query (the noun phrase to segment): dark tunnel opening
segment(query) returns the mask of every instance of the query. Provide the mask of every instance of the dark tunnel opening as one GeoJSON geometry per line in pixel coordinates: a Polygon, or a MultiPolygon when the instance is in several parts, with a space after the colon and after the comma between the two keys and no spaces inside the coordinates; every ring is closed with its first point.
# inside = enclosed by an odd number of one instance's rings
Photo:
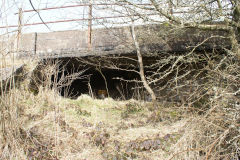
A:
{"type": "Polygon", "coordinates": [[[101,70],[101,73],[98,71],[94,69],[89,69],[81,76],[86,76],[85,78],[81,79],[74,80],[70,86],[65,87],[61,88],[61,95],[73,98],[76,98],[82,94],[88,94],[96,98],[105,98],[109,96],[110,97],[116,99],[129,99],[133,97],[135,83],[133,82],[127,82],[127,80],[139,79],[138,75],[137,74],[135,75],[126,71],[110,70],[112,69],[105,70],[101,70]],[[66,90],[70,91],[66,94],[66,90]],[[119,80],[121,79],[126,79],[124,80],[119,80]]]}
{"type": "Polygon", "coordinates": [[[52,83],[61,81],[62,77],[68,78],[70,74],[81,73],[78,77],[73,77],[75,78],[71,83],[67,85],[63,85],[58,87],[58,92],[64,97],[75,99],[83,94],[87,94],[95,98],[103,99],[104,98],[110,97],[114,99],[118,99],[125,100],[138,97],[139,99],[141,96],[139,91],[144,89],[137,87],[140,80],[139,74],[130,70],[129,68],[125,70],[118,69],[114,69],[103,67],[98,67],[90,65],[86,65],[78,60],[73,58],[61,60],[61,67],[64,66],[64,71],[58,72],[57,77],[53,76],[52,79],[52,83]]]}
{"type": "MultiPolygon", "coordinates": [[[[140,79],[137,57],[133,56],[116,57],[112,56],[106,57],[96,57],[71,58],[46,59],[38,65],[38,66],[35,70],[35,74],[37,81],[32,83],[31,88],[38,88],[33,86],[41,86],[39,85],[47,86],[43,83],[46,79],[44,76],[45,69],[49,66],[54,66],[56,70],[54,75],[52,73],[50,88],[57,90],[60,95],[67,98],[75,99],[83,94],[87,94],[92,97],[101,99],[109,97],[114,99],[125,100],[133,98],[139,100],[151,101],[151,97],[145,89],[140,79]]],[[[196,63],[179,62],[178,67],[174,70],[172,70],[171,64],[175,62],[173,58],[172,62],[167,61],[162,63],[161,57],[148,56],[150,57],[144,57],[145,75],[152,88],[157,96],[158,100],[179,101],[185,97],[188,92],[193,92],[191,83],[203,83],[208,80],[204,79],[204,78],[207,73],[204,67],[207,63],[203,61],[196,63]],[[193,76],[196,80],[191,80],[193,76]],[[178,79],[175,78],[177,73],[178,79]]],[[[168,57],[162,57],[166,59],[168,57]]]]}

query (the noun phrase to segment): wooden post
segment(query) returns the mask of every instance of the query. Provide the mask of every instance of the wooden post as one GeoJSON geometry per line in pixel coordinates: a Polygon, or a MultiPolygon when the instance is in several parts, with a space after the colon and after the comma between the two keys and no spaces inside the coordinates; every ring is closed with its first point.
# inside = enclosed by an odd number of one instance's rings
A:
{"type": "Polygon", "coordinates": [[[37,32],[35,32],[34,35],[34,53],[36,56],[37,48],[37,32]]]}
{"type": "Polygon", "coordinates": [[[19,43],[21,38],[22,28],[22,12],[23,14],[22,8],[19,8],[19,12],[18,23],[18,27],[17,42],[17,46],[16,50],[18,53],[19,47],[19,43]]]}
{"type": "MultiPolygon", "coordinates": [[[[19,46],[21,45],[19,45],[21,37],[22,29],[22,12],[23,14],[22,8],[19,8],[18,26],[17,41],[16,47],[16,51],[15,52],[17,53],[13,53],[12,60],[13,67],[12,71],[16,70],[15,69],[15,56],[20,53],[18,53],[19,51],[19,46]]],[[[16,86],[15,81],[15,76],[13,75],[11,79],[10,87],[10,89],[12,85],[14,90],[16,86]]],[[[19,113],[20,109],[18,105],[16,108],[16,118],[20,117],[19,116],[19,113]]],[[[16,100],[14,96],[12,98],[13,104],[15,100],[16,100]]]]}
{"type": "Polygon", "coordinates": [[[89,0],[89,5],[88,20],[88,49],[91,50],[92,48],[92,2],[93,1],[89,0]]]}

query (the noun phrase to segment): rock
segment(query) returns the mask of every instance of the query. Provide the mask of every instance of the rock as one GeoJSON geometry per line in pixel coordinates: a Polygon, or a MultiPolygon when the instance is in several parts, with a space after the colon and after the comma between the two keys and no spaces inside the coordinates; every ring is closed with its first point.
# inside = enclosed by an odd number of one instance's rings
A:
{"type": "Polygon", "coordinates": [[[17,66],[9,67],[5,68],[1,68],[0,71],[0,83],[3,83],[0,86],[1,86],[5,89],[6,88],[7,90],[11,88],[9,87],[13,85],[10,85],[11,79],[12,78],[14,77],[14,83],[17,84],[19,84],[17,83],[24,79],[24,74],[25,76],[24,70],[24,66],[26,65],[19,65],[17,66]]]}

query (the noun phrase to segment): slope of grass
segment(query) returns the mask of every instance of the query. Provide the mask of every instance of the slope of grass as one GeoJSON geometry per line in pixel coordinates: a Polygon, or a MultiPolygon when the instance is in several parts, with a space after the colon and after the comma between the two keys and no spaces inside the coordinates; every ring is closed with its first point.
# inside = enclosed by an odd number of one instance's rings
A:
{"type": "MultiPolygon", "coordinates": [[[[179,121],[175,123],[167,124],[164,122],[150,122],[152,112],[147,109],[147,104],[133,100],[125,101],[116,101],[110,98],[102,100],[94,99],[86,95],[82,95],[77,100],[66,99],[58,95],[53,91],[44,89],[40,90],[39,94],[35,95],[22,87],[9,93],[16,95],[12,98],[11,107],[11,116],[17,119],[13,124],[5,123],[5,127],[1,132],[7,131],[10,136],[2,135],[1,147],[6,149],[0,150],[1,159],[25,159],[89,159],[111,159],[118,158],[127,159],[131,158],[138,159],[143,159],[147,157],[156,157],[167,156],[171,145],[175,144],[180,134],[179,131],[185,123],[185,120],[179,121]],[[8,128],[17,128],[17,136],[13,131],[8,128]],[[7,141],[12,148],[6,148],[7,141]],[[15,106],[20,109],[18,111],[14,110],[15,106]],[[16,143],[10,143],[14,139],[16,143]],[[167,136],[166,141],[163,137],[167,136]],[[159,141],[163,144],[158,144],[159,141]],[[14,147],[14,153],[12,150],[14,147]]],[[[168,115],[171,116],[170,112],[168,115]]]]}
{"type": "MultiPolygon", "coordinates": [[[[82,95],[75,100],[62,97],[52,89],[39,86],[38,94],[29,91],[29,77],[18,87],[16,87],[1,95],[0,104],[0,159],[6,160],[13,159],[41,159],[54,160],[59,159],[66,160],[127,160],[131,159],[142,160],[151,160],[162,159],[173,160],[184,159],[188,160],[195,159],[220,159],[224,157],[227,159],[237,159],[239,154],[239,115],[235,113],[240,109],[227,103],[229,98],[223,96],[215,101],[212,101],[205,111],[201,111],[201,114],[193,109],[200,109],[189,106],[178,107],[170,103],[158,103],[158,109],[152,109],[153,104],[136,100],[118,101],[108,98],[101,100],[92,98],[87,95],[82,95]]],[[[204,108],[205,106],[197,106],[204,108]]]]}

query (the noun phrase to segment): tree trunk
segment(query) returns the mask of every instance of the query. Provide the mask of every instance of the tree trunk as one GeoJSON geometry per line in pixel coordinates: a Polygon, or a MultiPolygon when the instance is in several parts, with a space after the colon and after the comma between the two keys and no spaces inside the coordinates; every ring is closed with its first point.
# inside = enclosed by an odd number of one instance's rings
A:
{"type": "Polygon", "coordinates": [[[156,96],[152,89],[149,85],[146,79],[144,72],[144,68],[143,63],[142,56],[139,44],[136,38],[134,23],[133,25],[132,23],[131,27],[132,35],[134,42],[137,52],[137,54],[139,66],[140,71],[139,72],[141,80],[142,81],[145,88],[150,95],[152,99],[152,101],[155,105],[156,101],[156,96]]]}

